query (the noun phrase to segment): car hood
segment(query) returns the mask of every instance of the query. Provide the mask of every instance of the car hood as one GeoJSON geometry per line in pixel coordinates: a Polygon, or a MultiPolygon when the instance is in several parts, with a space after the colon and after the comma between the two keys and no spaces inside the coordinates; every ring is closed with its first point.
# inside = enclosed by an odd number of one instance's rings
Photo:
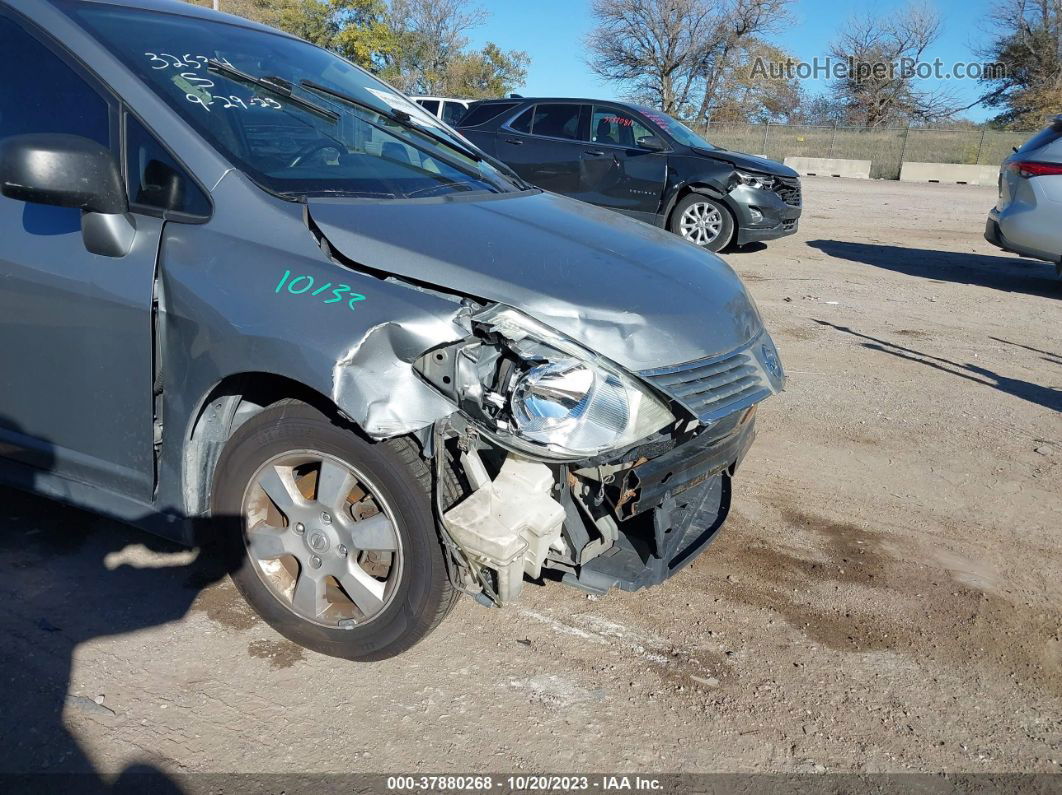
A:
{"type": "Polygon", "coordinates": [[[692,150],[699,155],[719,160],[730,162],[738,168],[765,173],[777,176],[790,177],[795,178],[799,176],[798,172],[783,164],[773,160],[745,153],[722,149],[711,149],[696,148],[692,150]]]}
{"type": "Polygon", "coordinates": [[[357,264],[453,292],[513,306],[632,371],[686,362],[735,350],[760,333],[762,325],[757,311],[736,273],[718,257],[657,228],[587,204],[548,193],[523,193],[483,197],[378,201],[326,198],[309,198],[309,214],[335,250],[357,264]]]}

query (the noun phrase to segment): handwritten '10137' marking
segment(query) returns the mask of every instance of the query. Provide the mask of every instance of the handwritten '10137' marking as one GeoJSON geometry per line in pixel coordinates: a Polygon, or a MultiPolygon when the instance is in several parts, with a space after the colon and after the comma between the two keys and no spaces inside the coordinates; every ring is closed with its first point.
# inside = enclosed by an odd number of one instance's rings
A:
{"type": "Polygon", "coordinates": [[[281,293],[286,286],[287,292],[294,295],[308,294],[312,296],[320,296],[330,290],[332,297],[321,301],[325,304],[333,304],[345,302],[351,310],[355,310],[355,303],[367,300],[364,295],[352,292],[351,287],[345,284],[334,285],[328,282],[314,289],[315,279],[309,275],[297,275],[293,278],[290,270],[286,270],[275,288],[275,293],[281,293]]]}

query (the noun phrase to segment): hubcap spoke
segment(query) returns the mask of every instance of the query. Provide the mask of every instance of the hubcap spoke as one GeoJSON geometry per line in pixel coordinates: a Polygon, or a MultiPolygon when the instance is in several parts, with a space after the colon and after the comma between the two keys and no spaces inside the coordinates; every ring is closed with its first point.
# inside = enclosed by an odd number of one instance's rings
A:
{"type": "Polygon", "coordinates": [[[393,551],[397,549],[397,539],[392,521],[384,514],[380,513],[349,525],[353,545],[356,549],[375,551],[393,551]]]}
{"type": "Polygon", "coordinates": [[[336,462],[328,459],[322,461],[317,481],[317,502],[337,512],[342,510],[347,497],[358,481],[350,471],[336,462]]]}
{"type": "Polygon", "coordinates": [[[261,560],[273,560],[292,553],[287,546],[286,540],[289,532],[285,529],[266,526],[259,526],[248,532],[248,544],[252,555],[261,560]]]}
{"type": "Polygon", "coordinates": [[[379,611],[383,605],[383,598],[386,584],[378,581],[371,577],[354,561],[350,561],[344,573],[340,575],[339,581],[346,593],[358,608],[367,616],[371,615],[379,611]]]}
{"type": "MultiPolygon", "coordinates": [[[[316,578],[307,573],[304,567],[298,576],[292,596],[292,607],[306,615],[318,616],[328,608],[328,602],[325,595],[326,588],[324,578],[316,578]]],[[[300,560],[300,565],[304,565],[300,560]]]]}
{"type": "Polygon", "coordinates": [[[305,504],[305,500],[295,484],[291,468],[280,466],[269,466],[260,474],[258,482],[262,489],[279,510],[289,516],[296,507],[305,504]]]}

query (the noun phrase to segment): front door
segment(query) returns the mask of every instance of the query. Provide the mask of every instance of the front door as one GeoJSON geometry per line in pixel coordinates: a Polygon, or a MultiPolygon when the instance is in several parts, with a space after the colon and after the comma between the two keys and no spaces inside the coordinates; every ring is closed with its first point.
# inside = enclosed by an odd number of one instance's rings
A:
{"type": "MultiPolygon", "coordinates": [[[[162,220],[138,215],[134,247],[126,257],[112,258],[88,253],[82,240],[79,210],[26,203],[0,197],[0,456],[141,499],[150,499],[153,482],[152,342],[152,291],[162,220]]],[[[85,136],[117,151],[117,104],[55,52],[11,19],[0,15],[0,71],[20,78],[0,83],[0,137],[30,133],[63,133],[85,136]]]]}
{"type": "Polygon", "coordinates": [[[580,190],[576,198],[625,213],[643,220],[652,221],[659,208],[666,178],[667,154],[640,148],[639,141],[653,136],[652,131],[630,113],[615,107],[594,105],[589,126],[589,144],[583,147],[580,190]]]}

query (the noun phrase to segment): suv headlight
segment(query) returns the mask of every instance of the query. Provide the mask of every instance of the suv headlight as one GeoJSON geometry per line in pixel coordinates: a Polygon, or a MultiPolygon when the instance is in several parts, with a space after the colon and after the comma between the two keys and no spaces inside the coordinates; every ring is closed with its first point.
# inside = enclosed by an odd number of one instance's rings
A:
{"type": "Polygon", "coordinates": [[[436,386],[449,384],[457,403],[488,434],[509,447],[553,459],[576,460],[631,446],[676,421],[670,410],[639,380],[567,338],[508,306],[494,305],[471,317],[478,340],[461,344],[440,357],[439,351],[426,355],[417,364],[417,369],[436,386]]]}
{"type": "Polygon", "coordinates": [[[735,173],[740,184],[759,189],[768,190],[773,190],[775,185],[775,178],[769,175],[744,172],[738,170],[735,173]]]}

